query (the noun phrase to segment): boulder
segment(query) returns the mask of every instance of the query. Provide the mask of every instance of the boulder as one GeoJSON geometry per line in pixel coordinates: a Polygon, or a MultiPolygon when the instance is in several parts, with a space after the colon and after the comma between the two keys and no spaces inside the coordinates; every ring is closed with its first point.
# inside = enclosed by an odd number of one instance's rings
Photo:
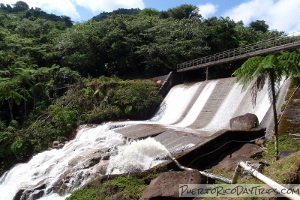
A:
{"type": "Polygon", "coordinates": [[[61,143],[58,141],[53,141],[52,146],[52,148],[56,148],[57,149],[59,144],[61,143]]]}
{"type": "Polygon", "coordinates": [[[181,171],[183,172],[175,171],[167,172],[163,173],[158,177],[156,179],[152,180],[150,184],[146,189],[140,199],[140,200],[149,199],[147,200],[162,199],[179,199],[179,184],[203,184],[206,182],[206,178],[202,176],[201,175],[198,170],[194,170],[190,171],[181,171]]]}
{"type": "Polygon", "coordinates": [[[19,200],[23,197],[22,196],[26,189],[22,188],[20,189],[19,189],[17,193],[15,195],[13,199],[14,200],[19,200]]]}
{"type": "Polygon", "coordinates": [[[251,113],[246,113],[245,115],[241,115],[230,119],[230,126],[231,130],[252,130],[250,129],[254,128],[258,127],[259,123],[258,119],[256,115],[251,113]]]}
{"type": "Polygon", "coordinates": [[[212,169],[218,169],[226,171],[234,172],[236,167],[240,160],[241,161],[249,161],[253,163],[257,162],[253,159],[256,157],[261,155],[263,151],[263,149],[257,145],[248,143],[243,145],[242,146],[232,150],[232,151],[227,153],[227,155],[216,160],[216,162],[212,164],[212,169]]]}
{"type": "Polygon", "coordinates": [[[30,200],[36,200],[40,198],[44,195],[44,190],[37,190],[33,192],[29,197],[30,200]]]}

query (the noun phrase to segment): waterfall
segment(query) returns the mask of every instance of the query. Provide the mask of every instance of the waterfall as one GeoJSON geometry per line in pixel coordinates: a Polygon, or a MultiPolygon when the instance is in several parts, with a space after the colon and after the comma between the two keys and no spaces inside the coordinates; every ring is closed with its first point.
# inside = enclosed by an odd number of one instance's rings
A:
{"type": "Polygon", "coordinates": [[[17,195],[29,199],[39,199],[56,200],[65,199],[73,190],[81,187],[88,182],[104,175],[130,172],[143,171],[167,160],[168,150],[173,154],[178,153],[195,145],[197,134],[204,134],[208,137],[221,129],[228,128],[230,118],[249,112],[256,114],[261,122],[270,106],[268,98],[267,85],[258,93],[256,106],[251,103],[250,87],[241,93],[241,86],[234,83],[235,78],[227,78],[191,84],[183,84],[173,87],[165,98],[156,114],[150,119],[146,121],[111,122],[92,128],[81,128],[74,139],[66,143],[62,148],[45,151],[34,156],[26,163],[18,164],[4,174],[0,179],[0,200],[12,200],[17,195]],[[124,127],[134,129],[137,124],[141,125],[150,124],[163,126],[167,131],[156,136],[138,140],[130,140],[117,132],[124,127]],[[191,135],[190,139],[180,139],[180,131],[187,138],[191,135]],[[166,146],[165,140],[169,140],[166,146]]]}

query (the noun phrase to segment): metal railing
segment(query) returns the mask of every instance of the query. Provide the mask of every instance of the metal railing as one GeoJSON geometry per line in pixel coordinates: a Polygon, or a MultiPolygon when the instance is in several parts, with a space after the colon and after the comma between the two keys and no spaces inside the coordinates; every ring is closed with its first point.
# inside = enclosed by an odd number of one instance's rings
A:
{"type": "Polygon", "coordinates": [[[193,60],[182,63],[177,65],[177,71],[180,72],[203,68],[215,65],[232,61],[251,57],[260,55],[274,52],[286,49],[298,47],[300,46],[300,32],[295,33],[285,36],[277,37],[251,44],[232,49],[193,60]]]}

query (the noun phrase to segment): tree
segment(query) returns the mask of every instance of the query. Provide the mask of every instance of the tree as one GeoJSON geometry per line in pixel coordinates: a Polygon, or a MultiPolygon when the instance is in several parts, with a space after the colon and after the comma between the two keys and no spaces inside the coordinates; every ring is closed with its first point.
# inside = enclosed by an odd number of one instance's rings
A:
{"type": "Polygon", "coordinates": [[[0,89],[1,93],[0,98],[0,102],[2,102],[6,101],[8,104],[9,111],[11,120],[15,119],[14,118],[13,110],[14,104],[20,105],[22,99],[24,99],[20,91],[21,90],[14,81],[6,78],[1,78],[0,81],[0,89]]]}
{"type": "Polygon", "coordinates": [[[238,46],[238,42],[236,38],[236,33],[235,29],[236,23],[228,17],[226,18],[220,17],[222,18],[220,18],[213,17],[208,19],[204,20],[204,22],[209,28],[209,33],[207,38],[207,42],[208,44],[211,48],[211,53],[216,53],[230,49],[237,48],[238,46]]]}
{"type": "Polygon", "coordinates": [[[199,14],[199,8],[196,6],[195,6],[188,4],[184,4],[182,5],[172,9],[169,9],[170,16],[175,19],[180,19],[196,17],[201,18],[201,14],[199,14]]]}
{"type": "Polygon", "coordinates": [[[269,93],[269,97],[272,103],[274,122],[275,149],[276,153],[276,159],[278,159],[278,125],[276,103],[276,87],[284,76],[293,76],[295,77],[300,76],[300,68],[299,70],[300,62],[300,54],[292,53],[284,53],[278,56],[274,55],[269,55],[265,57],[257,56],[259,57],[253,57],[249,59],[238,69],[232,74],[237,76],[237,82],[239,82],[245,86],[249,84],[252,80],[256,79],[252,88],[253,99],[255,102],[256,96],[258,91],[262,89],[263,84],[265,81],[263,80],[269,79],[269,83],[268,87],[269,93]]]}
{"type": "Polygon", "coordinates": [[[141,10],[139,15],[144,17],[159,16],[160,14],[160,12],[158,10],[150,8],[146,8],[146,9],[141,10]]]}
{"type": "Polygon", "coordinates": [[[15,5],[14,3],[14,6],[13,11],[17,12],[21,11],[25,11],[29,9],[29,7],[27,3],[22,1],[17,1],[15,5]]]}
{"type": "Polygon", "coordinates": [[[262,31],[263,33],[267,32],[269,27],[264,20],[258,20],[254,21],[250,23],[250,28],[251,26],[254,30],[258,31],[262,31]]]}
{"type": "Polygon", "coordinates": [[[93,17],[92,20],[97,21],[102,21],[115,15],[138,15],[140,13],[140,9],[136,8],[126,9],[122,8],[122,9],[115,10],[111,12],[103,12],[98,15],[93,17]]]}

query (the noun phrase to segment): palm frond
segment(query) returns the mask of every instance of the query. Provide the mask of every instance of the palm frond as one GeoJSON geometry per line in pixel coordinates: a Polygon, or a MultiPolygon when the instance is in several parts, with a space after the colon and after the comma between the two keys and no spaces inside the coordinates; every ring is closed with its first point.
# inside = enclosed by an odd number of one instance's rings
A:
{"type": "Polygon", "coordinates": [[[262,59],[264,58],[262,57],[259,56],[248,59],[239,69],[238,69],[232,74],[237,77],[236,82],[237,82],[243,85],[243,89],[245,89],[248,84],[255,78],[254,73],[262,59]]]}

